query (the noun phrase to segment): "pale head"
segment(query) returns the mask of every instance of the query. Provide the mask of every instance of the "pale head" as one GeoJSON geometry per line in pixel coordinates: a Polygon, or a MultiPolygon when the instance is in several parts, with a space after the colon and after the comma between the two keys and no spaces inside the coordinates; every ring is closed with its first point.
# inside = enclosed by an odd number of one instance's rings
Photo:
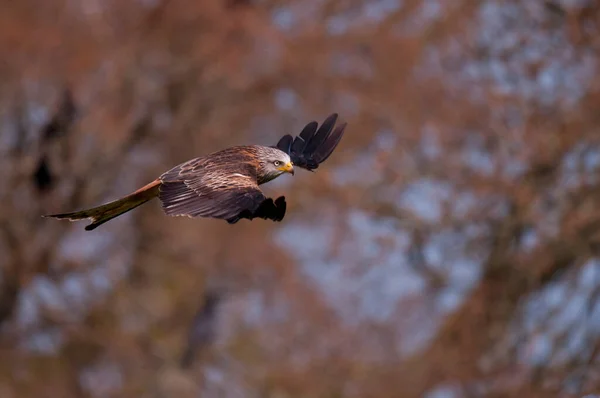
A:
{"type": "Polygon", "coordinates": [[[258,183],[262,184],[272,180],[284,173],[294,174],[294,168],[291,160],[288,154],[276,148],[261,146],[256,146],[256,152],[258,160],[257,171],[258,183]]]}

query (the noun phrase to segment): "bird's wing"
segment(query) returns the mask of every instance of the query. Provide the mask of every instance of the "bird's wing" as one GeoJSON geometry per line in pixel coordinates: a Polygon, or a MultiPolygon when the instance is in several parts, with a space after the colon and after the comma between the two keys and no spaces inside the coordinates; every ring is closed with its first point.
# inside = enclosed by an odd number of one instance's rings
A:
{"type": "Polygon", "coordinates": [[[252,177],[224,169],[207,167],[202,159],[196,159],[180,166],[164,174],[161,178],[161,184],[159,190],[159,196],[163,210],[167,215],[176,216],[201,217],[209,217],[227,220],[231,223],[237,222],[240,218],[253,218],[258,217],[280,221],[285,213],[285,201],[283,201],[283,207],[265,196],[252,177]]]}
{"type": "Polygon", "coordinates": [[[299,136],[293,137],[289,134],[282,137],[276,145],[277,148],[289,154],[291,159],[295,166],[301,167],[310,170],[318,168],[319,164],[323,162],[328,158],[339,143],[344,133],[346,123],[340,124],[334,129],[338,116],[337,113],[332,113],[319,127],[317,122],[313,121],[309,123],[304,127],[299,136]]]}

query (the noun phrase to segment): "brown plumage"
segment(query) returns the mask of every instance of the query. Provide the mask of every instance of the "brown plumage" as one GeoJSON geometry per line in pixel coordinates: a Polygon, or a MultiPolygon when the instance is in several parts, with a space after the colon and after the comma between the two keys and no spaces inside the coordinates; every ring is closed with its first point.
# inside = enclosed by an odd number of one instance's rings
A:
{"type": "Polygon", "coordinates": [[[346,124],[341,124],[334,129],[338,114],[331,114],[318,129],[317,121],[308,123],[297,138],[288,134],[281,138],[276,146],[249,145],[232,147],[185,162],[164,173],[155,180],[134,192],[118,200],[93,208],[81,211],[43,216],[74,221],[85,219],[93,221],[84,229],[92,230],[104,223],[139,206],[156,197],[160,199],[163,211],[169,216],[210,217],[225,220],[230,223],[235,223],[243,218],[249,219],[258,218],[280,221],[284,218],[286,209],[285,197],[281,196],[275,200],[266,197],[258,186],[270,181],[284,173],[294,174],[294,165],[312,171],[328,158],[341,140],[346,124]]]}

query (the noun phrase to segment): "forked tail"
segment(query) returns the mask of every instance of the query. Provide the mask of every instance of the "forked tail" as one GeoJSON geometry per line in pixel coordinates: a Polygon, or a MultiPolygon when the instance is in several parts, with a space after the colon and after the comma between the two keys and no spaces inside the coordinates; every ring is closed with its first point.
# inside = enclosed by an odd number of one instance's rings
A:
{"type": "Polygon", "coordinates": [[[71,221],[90,219],[92,222],[84,228],[87,230],[92,230],[96,228],[100,225],[133,209],[158,196],[161,181],[157,179],[149,184],[122,198],[97,207],[85,210],[69,213],[49,215],[42,216],[60,219],[67,219],[71,221]]]}

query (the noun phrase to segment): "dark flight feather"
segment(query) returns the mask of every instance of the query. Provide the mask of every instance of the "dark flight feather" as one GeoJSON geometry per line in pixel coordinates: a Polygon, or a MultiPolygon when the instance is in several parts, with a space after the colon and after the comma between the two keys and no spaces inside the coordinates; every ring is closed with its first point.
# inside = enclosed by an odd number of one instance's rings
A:
{"type": "Polygon", "coordinates": [[[254,212],[266,198],[259,188],[243,187],[231,187],[218,190],[202,187],[198,189],[191,188],[189,183],[183,182],[164,182],[160,188],[159,197],[162,203],[163,209],[167,215],[176,216],[201,217],[209,217],[221,219],[230,219],[235,217],[240,213],[246,210],[254,212]]]}
{"type": "Polygon", "coordinates": [[[291,153],[291,147],[294,140],[292,136],[288,134],[287,134],[280,139],[276,147],[281,150],[289,154],[291,153]]]}
{"type": "Polygon", "coordinates": [[[315,153],[319,148],[327,139],[333,128],[337,119],[337,114],[333,114],[326,119],[321,125],[320,127],[312,137],[304,139],[306,140],[305,153],[315,153]]]}
{"type": "Polygon", "coordinates": [[[333,152],[339,143],[343,135],[346,123],[339,125],[327,138],[327,141],[321,145],[317,149],[313,154],[313,160],[319,164],[324,162],[333,152]]]}
{"type": "Polygon", "coordinates": [[[338,117],[337,113],[333,113],[323,121],[320,128],[315,120],[306,125],[298,136],[293,137],[289,134],[282,137],[275,146],[289,155],[294,165],[309,170],[314,170],[329,157],[340,141],[343,135],[346,124],[342,124],[333,129],[336,123],[338,117]]]}
{"type": "Polygon", "coordinates": [[[231,224],[233,224],[244,218],[251,220],[255,218],[269,219],[276,222],[282,221],[285,215],[287,205],[284,196],[279,196],[274,202],[272,198],[265,198],[255,210],[246,209],[239,213],[238,215],[226,220],[231,224]]]}

